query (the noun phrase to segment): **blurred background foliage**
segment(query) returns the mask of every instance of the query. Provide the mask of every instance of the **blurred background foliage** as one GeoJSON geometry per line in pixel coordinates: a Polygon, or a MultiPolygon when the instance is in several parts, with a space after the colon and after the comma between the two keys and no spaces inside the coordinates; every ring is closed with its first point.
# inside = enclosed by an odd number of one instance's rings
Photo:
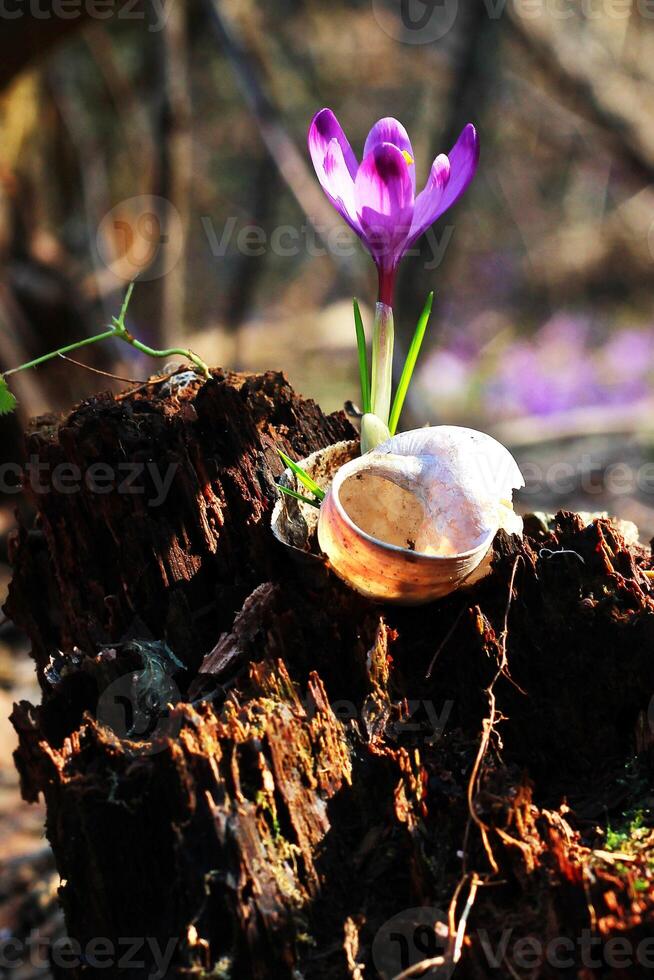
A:
{"type": "MultiPolygon", "coordinates": [[[[403,351],[429,288],[437,292],[426,352],[402,423],[463,422],[489,429],[509,443],[521,459],[568,459],[577,471],[581,441],[592,470],[604,472],[616,458],[649,460],[653,372],[651,284],[654,248],[654,5],[643,0],[339,0],[141,0],[122,3],[105,0],[6,0],[12,14],[3,25],[0,116],[0,361],[3,368],[105,327],[131,277],[140,277],[129,316],[135,333],[154,344],[188,343],[210,362],[243,370],[284,369],[295,386],[331,411],[358,392],[350,298],[355,291],[370,311],[376,285],[372,267],[361,247],[323,198],[309,164],[304,139],[310,117],[322,105],[333,107],[359,154],[370,125],[388,113],[403,120],[413,140],[420,182],[437,152],[448,151],[466,121],[480,130],[482,153],[478,176],[462,201],[442,218],[403,265],[395,312],[403,351]]],[[[34,413],[63,409],[96,390],[121,386],[67,362],[16,377],[21,426],[34,413]]],[[[654,531],[647,494],[598,483],[594,495],[584,491],[582,471],[563,490],[534,488],[528,506],[610,508],[654,531]]],[[[79,356],[90,365],[126,378],[142,379],[158,367],[115,343],[79,356]]],[[[4,421],[5,457],[20,454],[17,424],[4,421]]]]}

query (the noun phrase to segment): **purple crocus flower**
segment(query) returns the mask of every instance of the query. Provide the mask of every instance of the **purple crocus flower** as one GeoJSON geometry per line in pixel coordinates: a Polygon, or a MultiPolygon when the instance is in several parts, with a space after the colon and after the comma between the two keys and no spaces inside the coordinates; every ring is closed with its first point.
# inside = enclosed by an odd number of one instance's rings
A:
{"type": "Polygon", "coordinates": [[[308,132],[308,146],[319,181],[332,204],[360,237],[372,255],[379,271],[379,301],[391,307],[396,270],[402,256],[436,219],[458,200],[474,176],[479,158],[479,145],[476,130],[472,124],[466,125],[449,155],[439,154],[434,161],[424,189],[416,195],[415,167],[412,147],[406,131],[400,122],[390,117],[379,120],[372,128],[366,140],[360,165],[333,111],[325,107],[314,116],[308,132]]]}

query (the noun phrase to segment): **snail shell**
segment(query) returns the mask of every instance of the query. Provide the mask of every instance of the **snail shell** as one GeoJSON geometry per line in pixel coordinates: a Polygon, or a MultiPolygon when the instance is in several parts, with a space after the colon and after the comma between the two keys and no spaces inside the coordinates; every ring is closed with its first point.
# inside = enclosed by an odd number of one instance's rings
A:
{"type": "MultiPolygon", "coordinates": [[[[315,508],[295,499],[280,494],[274,506],[271,521],[271,527],[274,537],[291,552],[293,558],[303,565],[321,564],[315,545],[319,511],[315,508]]],[[[300,466],[324,491],[328,490],[336,473],[343,465],[360,455],[359,440],[350,440],[333,444],[316,451],[306,458],[299,461],[300,466]]],[[[311,496],[299,482],[290,469],[285,469],[279,480],[279,484],[301,492],[307,496],[311,496]]]]}
{"type": "Polygon", "coordinates": [[[522,533],[522,520],[512,510],[512,491],[525,485],[522,475],[510,452],[488,434],[457,426],[439,426],[415,430],[392,437],[373,451],[342,465],[336,472],[318,518],[318,541],[334,572],[358,592],[375,599],[406,604],[419,604],[439,598],[478,578],[489,570],[490,548],[500,526],[513,533],[522,533]]]}

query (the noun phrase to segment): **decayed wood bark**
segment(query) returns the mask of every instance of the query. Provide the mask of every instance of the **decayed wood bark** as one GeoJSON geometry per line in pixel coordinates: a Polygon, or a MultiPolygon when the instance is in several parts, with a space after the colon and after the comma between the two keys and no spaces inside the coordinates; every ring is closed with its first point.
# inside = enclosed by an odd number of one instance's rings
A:
{"type": "MultiPolygon", "coordinates": [[[[419,609],[382,608],[352,593],[325,569],[300,565],[273,540],[269,527],[280,447],[296,458],[352,434],[347,421],[297,397],[279,374],[245,377],[218,373],[207,385],[169,383],[86,403],[63,422],[39,421],[28,438],[28,453],[49,466],[146,463],[174,476],[156,507],[158,479],[150,479],[148,493],[36,492],[37,524],[17,535],[9,613],[29,632],[43,693],[42,706],[18,705],[13,717],[21,738],[17,759],[26,799],[44,793],[68,929],[84,951],[101,936],[116,950],[131,936],[147,941],[148,966],[123,965],[111,975],[145,977],[170,953],[164,976],[351,978],[396,976],[412,964],[439,956],[462,977],[526,975],[518,940],[530,937],[542,946],[533,976],[561,976],[555,938],[573,942],[571,976],[618,976],[586,964],[583,939],[627,938],[634,963],[619,976],[643,976],[638,946],[653,930],[651,870],[641,834],[618,863],[596,827],[641,804],[651,784],[652,742],[647,713],[654,686],[654,609],[648,551],[625,543],[611,522],[561,514],[549,524],[530,519],[524,540],[498,535],[491,576],[471,590],[419,609]]],[[[91,961],[74,976],[108,975],[91,961]]]]}

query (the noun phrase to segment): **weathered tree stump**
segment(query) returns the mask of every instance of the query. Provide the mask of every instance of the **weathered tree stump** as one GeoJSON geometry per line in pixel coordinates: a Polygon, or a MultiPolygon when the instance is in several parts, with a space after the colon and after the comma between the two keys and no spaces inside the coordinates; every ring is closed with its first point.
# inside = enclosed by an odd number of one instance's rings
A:
{"type": "Polygon", "coordinates": [[[524,540],[497,535],[492,575],[470,590],[418,609],[380,607],[347,590],[326,568],[299,565],[272,537],[269,526],[281,448],[296,458],[353,434],[344,415],[324,416],[315,404],[296,396],[280,374],[247,377],[216,372],[211,383],[156,384],[116,397],[104,395],[84,404],[65,420],[38,420],[27,438],[28,458],[40,463],[35,525],[17,533],[8,612],[29,634],[43,695],[40,707],[22,703],[13,713],[21,744],[16,756],[26,800],[44,793],[68,929],[82,954],[74,970],[54,966],[61,976],[202,977],[319,979],[386,977],[443,954],[442,977],[456,967],[460,977],[645,976],[654,916],[651,857],[644,834],[625,831],[620,860],[600,829],[648,803],[653,757],[648,711],[654,687],[654,610],[649,551],[626,544],[613,524],[561,513],[549,525],[531,518],[524,540]],[[608,942],[617,936],[628,943],[632,961],[620,973],[608,942]],[[133,492],[111,486],[110,474],[126,475],[130,463],[133,492]]]}

